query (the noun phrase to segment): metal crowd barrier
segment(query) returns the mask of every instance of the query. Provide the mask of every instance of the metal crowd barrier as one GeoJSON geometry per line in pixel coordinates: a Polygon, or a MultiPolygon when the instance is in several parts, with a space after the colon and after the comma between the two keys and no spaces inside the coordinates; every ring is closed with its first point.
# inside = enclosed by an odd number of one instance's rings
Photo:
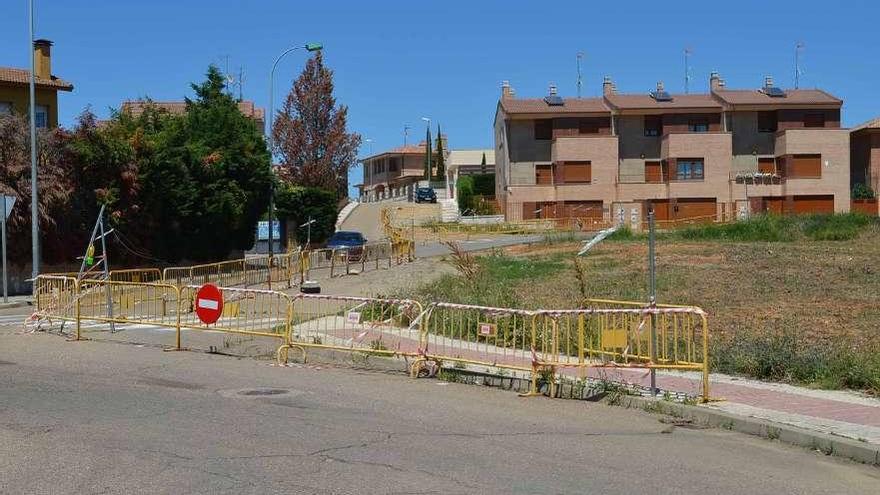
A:
{"type": "Polygon", "coordinates": [[[519,370],[532,373],[531,395],[537,393],[537,381],[542,376],[548,379],[553,396],[556,374],[565,367],[585,371],[594,368],[613,369],[625,375],[635,370],[672,370],[701,372],[702,378],[701,397],[709,399],[709,330],[706,312],[697,307],[666,305],[646,306],[642,303],[606,300],[588,300],[582,309],[530,310],[435,302],[425,307],[413,300],[310,294],[289,295],[275,290],[221,287],[224,303],[221,319],[213,325],[203,325],[194,312],[195,295],[200,286],[106,280],[77,280],[72,277],[40,275],[35,282],[36,317],[76,322],[76,339],[81,338],[83,320],[132,328],[136,325],[176,329],[175,348],[181,349],[181,329],[238,334],[279,339],[276,358],[285,363],[290,349],[305,353],[308,347],[413,358],[411,373],[415,376],[430,363],[449,362],[519,370]]]}
{"type": "Polygon", "coordinates": [[[299,294],[292,301],[292,321],[285,345],[279,348],[278,360],[286,363],[289,349],[300,350],[305,360],[306,348],[321,348],[380,355],[420,357],[421,332],[417,325],[418,319],[422,312],[422,306],[417,301],[402,299],[390,299],[312,294],[299,294]]]}

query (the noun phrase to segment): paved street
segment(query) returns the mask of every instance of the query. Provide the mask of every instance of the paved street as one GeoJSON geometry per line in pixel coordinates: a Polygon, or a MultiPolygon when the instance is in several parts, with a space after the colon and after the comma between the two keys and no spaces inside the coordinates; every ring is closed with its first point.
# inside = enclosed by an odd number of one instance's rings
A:
{"type": "Polygon", "coordinates": [[[414,381],[400,374],[316,366],[278,368],[266,362],[190,352],[163,352],[156,348],[105,342],[66,342],[56,335],[22,334],[13,321],[28,311],[20,307],[0,315],[0,446],[0,493],[683,493],[804,494],[876,493],[880,470],[768,441],[719,430],[694,430],[661,423],[658,416],[592,403],[542,399],[523,399],[510,392],[423,379],[414,381]]]}

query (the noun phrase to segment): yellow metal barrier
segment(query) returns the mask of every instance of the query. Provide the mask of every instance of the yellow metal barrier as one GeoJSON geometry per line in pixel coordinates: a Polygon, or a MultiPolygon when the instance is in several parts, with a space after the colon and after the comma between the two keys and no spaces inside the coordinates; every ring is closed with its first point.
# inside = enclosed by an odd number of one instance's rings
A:
{"type": "Polygon", "coordinates": [[[418,302],[410,300],[310,294],[299,294],[293,301],[292,311],[293,319],[285,346],[279,349],[278,360],[286,363],[288,350],[292,348],[301,351],[305,357],[305,348],[321,348],[384,355],[419,357],[420,353],[421,332],[416,323],[423,310],[418,302]]]}
{"type": "Polygon", "coordinates": [[[137,268],[135,269],[113,270],[109,271],[109,277],[111,281],[120,281],[140,283],[145,283],[154,282],[162,280],[162,274],[160,270],[156,268],[137,268]]]}
{"type": "Polygon", "coordinates": [[[44,320],[51,325],[55,319],[62,322],[69,321],[77,321],[76,304],[78,292],[76,278],[71,276],[47,275],[39,275],[34,282],[34,291],[35,311],[28,320],[28,324],[35,324],[38,329],[44,320]]]}
{"type": "Polygon", "coordinates": [[[700,393],[704,401],[709,399],[708,353],[709,333],[707,316],[701,308],[668,305],[653,307],[638,307],[639,303],[616,301],[591,300],[592,305],[606,304],[612,307],[569,310],[537,311],[537,329],[535,343],[538,366],[553,369],[562,367],[575,368],[634,368],[696,371],[702,373],[702,389],[700,393]],[[652,358],[652,345],[656,345],[656,354],[652,358]],[[652,335],[656,335],[656,344],[652,343],[652,335]]]}
{"type": "MultiPolygon", "coordinates": [[[[123,325],[137,324],[178,329],[179,325],[179,291],[175,285],[164,283],[143,283],[120,281],[94,280],[81,280],[79,284],[76,305],[77,322],[76,339],[82,338],[82,320],[123,325]]],[[[179,330],[177,336],[179,348],[179,330]]]]}
{"type": "Polygon", "coordinates": [[[195,312],[195,297],[200,286],[193,285],[180,288],[181,314],[180,327],[193,330],[210,331],[274,338],[285,340],[290,329],[291,309],[291,296],[281,292],[269,290],[238,288],[221,288],[224,302],[223,314],[215,324],[207,325],[201,322],[195,312]]]}
{"type": "Polygon", "coordinates": [[[433,303],[428,307],[422,320],[422,346],[424,358],[429,361],[450,361],[528,371],[532,371],[533,352],[536,326],[535,312],[526,310],[445,303],[433,303]]]}

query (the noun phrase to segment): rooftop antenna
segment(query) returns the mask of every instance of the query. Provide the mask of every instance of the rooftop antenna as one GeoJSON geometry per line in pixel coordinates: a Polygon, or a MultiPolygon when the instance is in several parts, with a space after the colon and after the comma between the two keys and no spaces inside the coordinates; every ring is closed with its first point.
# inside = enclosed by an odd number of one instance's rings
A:
{"type": "Polygon", "coordinates": [[[684,57],[685,79],[685,94],[689,94],[689,86],[690,77],[689,58],[692,53],[692,49],[687,46],[684,50],[684,57]]]}
{"type": "Polygon", "coordinates": [[[581,71],[581,61],[584,56],[584,52],[578,52],[576,56],[577,64],[577,98],[580,99],[581,97],[582,78],[581,71]]]}
{"type": "Polygon", "coordinates": [[[404,148],[407,144],[407,139],[410,128],[410,126],[405,124],[403,129],[404,139],[404,148]]]}
{"type": "Polygon", "coordinates": [[[235,83],[235,78],[229,71],[229,54],[221,56],[225,59],[224,77],[226,84],[226,91],[227,95],[231,97],[233,94],[233,87],[235,83]]]}
{"type": "Polygon", "coordinates": [[[801,41],[797,41],[795,49],[795,71],[794,88],[797,89],[799,88],[799,77],[803,72],[800,66],[800,55],[805,46],[805,44],[801,41]]]}

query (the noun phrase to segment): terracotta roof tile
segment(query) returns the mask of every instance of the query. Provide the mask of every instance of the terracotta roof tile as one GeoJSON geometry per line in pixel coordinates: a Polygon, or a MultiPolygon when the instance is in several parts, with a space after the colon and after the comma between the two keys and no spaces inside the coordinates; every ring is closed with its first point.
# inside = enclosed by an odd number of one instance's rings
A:
{"type": "Polygon", "coordinates": [[[855,132],[860,130],[871,129],[880,129],[880,116],[852,128],[850,132],[855,132]]]}
{"type": "MultiPolygon", "coordinates": [[[[30,71],[25,69],[21,69],[9,67],[0,67],[0,84],[25,85],[29,85],[30,79],[30,71]]],[[[74,86],[70,83],[54,76],[49,79],[35,78],[35,84],[37,87],[55,89],[65,91],[72,91],[74,86]]]]}
{"type": "Polygon", "coordinates": [[[629,109],[662,109],[667,108],[674,109],[693,108],[716,109],[721,110],[721,104],[708,94],[672,94],[672,101],[657,101],[648,94],[613,94],[606,96],[607,100],[611,105],[620,110],[629,109]]]}
{"type": "Polygon", "coordinates": [[[502,98],[501,105],[505,112],[509,114],[538,114],[551,113],[555,114],[574,113],[608,113],[609,110],[601,98],[576,98],[564,99],[564,105],[560,106],[550,106],[541,98],[530,99],[502,98]]]}
{"type": "Polygon", "coordinates": [[[733,105],[800,105],[823,104],[832,104],[841,105],[843,101],[822,90],[816,89],[785,89],[786,97],[771,97],[758,90],[732,90],[724,89],[714,91],[713,94],[726,104],[733,105]]]}
{"type": "MultiPolygon", "coordinates": [[[[138,115],[142,113],[147,105],[151,104],[172,114],[180,115],[186,112],[186,103],[183,101],[174,101],[130,100],[122,103],[120,111],[129,112],[133,115],[138,115]]],[[[258,121],[263,121],[265,113],[263,109],[255,106],[254,101],[245,100],[238,103],[238,108],[244,115],[258,121]]]]}

